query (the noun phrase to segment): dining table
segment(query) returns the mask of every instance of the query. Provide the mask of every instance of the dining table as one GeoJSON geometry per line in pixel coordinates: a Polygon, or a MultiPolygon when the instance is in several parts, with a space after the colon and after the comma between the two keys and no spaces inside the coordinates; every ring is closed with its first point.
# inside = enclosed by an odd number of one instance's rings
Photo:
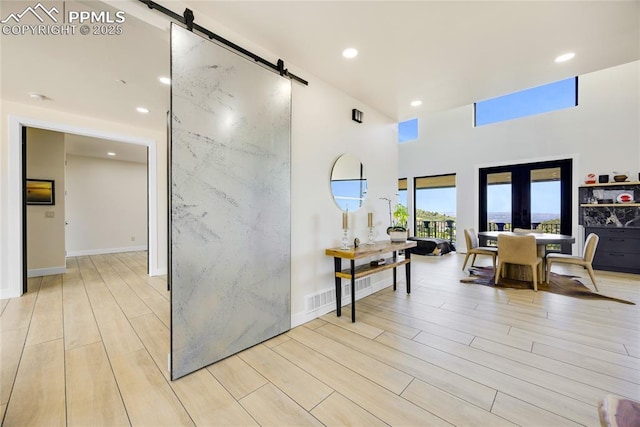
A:
{"type": "MultiPolygon", "coordinates": [[[[481,241],[495,241],[497,246],[498,235],[510,235],[514,236],[531,235],[535,236],[538,256],[542,258],[542,272],[546,271],[546,246],[550,244],[571,244],[575,243],[575,237],[568,235],[550,233],[546,233],[534,231],[481,231],[477,233],[481,241]]],[[[527,266],[523,266],[512,264],[507,264],[506,269],[505,276],[516,280],[531,281],[532,275],[530,270],[527,266]]],[[[539,276],[540,282],[544,276],[539,276]]],[[[487,243],[481,243],[484,245],[487,243]]]]}

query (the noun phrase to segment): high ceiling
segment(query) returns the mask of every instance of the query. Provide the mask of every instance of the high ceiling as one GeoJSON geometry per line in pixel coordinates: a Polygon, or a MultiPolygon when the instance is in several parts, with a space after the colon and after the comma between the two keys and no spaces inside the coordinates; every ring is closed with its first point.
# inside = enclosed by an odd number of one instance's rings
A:
{"type": "Polygon", "coordinates": [[[640,6],[638,1],[617,2],[613,1],[360,1],[280,1],[185,1],[195,11],[196,21],[201,14],[214,17],[251,40],[255,40],[284,60],[320,77],[357,99],[395,119],[402,120],[433,111],[441,111],[538,85],[632,61],[640,58],[640,6]],[[570,50],[577,55],[572,61],[561,64],[554,63],[555,57],[570,50]],[[345,60],[340,53],[347,47],[358,48],[359,56],[352,60],[345,60]],[[410,107],[410,102],[416,99],[424,101],[419,109],[410,107]]]}
{"type": "MultiPolygon", "coordinates": [[[[240,35],[272,53],[257,52],[273,63],[282,58],[289,69],[314,84],[314,80],[321,79],[344,91],[363,104],[378,110],[394,120],[402,120],[456,107],[522,89],[640,59],[640,1],[410,1],[406,2],[392,1],[188,1],[158,1],[179,14],[188,6],[195,14],[195,22],[250,49],[240,35]],[[577,53],[573,60],[560,64],[554,62],[555,56],[569,51],[577,53]],[[351,60],[344,59],[340,53],[347,47],[358,48],[359,56],[351,60]],[[421,107],[410,107],[409,102],[418,99],[424,103],[421,107]]],[[[1,96],[4,100],[27,103],[145,128],[164,129],[169,102],[169,87],[158,83],[158,75],[169,75],[168,18],[134,0],[126,1],[106,1],[65,2],[65,8],[92,8],[96,10],[127,10],[124,34],[117,36],[0,36],[1,96]],[[41,93],[50,99],[40,102],[29,98],[29,92],[41,93]],[[140,105],[148,107],[151,113],[143,115],[134,110],[140,105]]],[[[35,1],[1,1],[0,18],[22,9],[35,1]]]]}

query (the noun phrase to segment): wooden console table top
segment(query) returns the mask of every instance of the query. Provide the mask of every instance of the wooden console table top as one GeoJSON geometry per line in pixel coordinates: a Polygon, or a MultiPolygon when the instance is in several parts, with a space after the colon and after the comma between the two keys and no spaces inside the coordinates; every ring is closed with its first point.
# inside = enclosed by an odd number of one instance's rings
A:
{"type": "Polygon", "coordinates": [[[359,259],[379,254],[393,252],[412,248],[418,246],[416,241],[397,242],[383,241],[379,241],[371,245],[365,244],[361,244],[356,248],[350,245],[348,249],[343,249],[340,247],[326,249],[325,254],[328,256],[352,260],[359,259]]]}

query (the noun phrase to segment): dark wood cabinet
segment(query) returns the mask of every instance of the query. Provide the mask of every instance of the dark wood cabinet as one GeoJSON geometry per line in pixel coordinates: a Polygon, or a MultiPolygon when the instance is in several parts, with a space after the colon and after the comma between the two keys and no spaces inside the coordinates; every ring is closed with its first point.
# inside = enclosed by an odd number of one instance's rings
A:
{"type": "Polygon", "coordinates": [[[640,228],[616,227],[617,228],[599,227],[585,227],[585,236],[591,233],[597,234],[600,238],[592,265],[594,269],[632,273],[640,274],[640,228]]]}

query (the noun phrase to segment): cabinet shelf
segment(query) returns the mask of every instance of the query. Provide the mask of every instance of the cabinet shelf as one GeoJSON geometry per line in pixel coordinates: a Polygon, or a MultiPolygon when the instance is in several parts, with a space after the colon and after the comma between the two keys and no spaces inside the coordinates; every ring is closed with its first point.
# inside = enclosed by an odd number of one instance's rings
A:
{"type": "MultiPolygon", "coordinates": [[[[374,266],[369,265],[371,264],[364,264],[360,265],[355,268],[355,279],[358,279],[379,272],[390,269],[395,268],[399,266],[404,265],[410,262],[410,260],[403,258],[389,258],[385,259],[385,264],[374,266]]],[[[350,269],[345,269],[334,274],[338,277],[345,279],[351,279],[350,269]]]]}
{"type": "Polygon", "coordinates": [[[612,182],[606,183],[584,184],[578,187],[580,188],[595,188],[600,187],[621,186],[627,186],[640,185],[640,181],[627,181],[623,182],[612,182]]]}
{"type": "Polygon", "coordinates": [[[584,203],[586,204],[580,204],[580,207],[632,207],[640,207],[640,203],[622,203],[602,204],[590,204],[584,203]]]}

